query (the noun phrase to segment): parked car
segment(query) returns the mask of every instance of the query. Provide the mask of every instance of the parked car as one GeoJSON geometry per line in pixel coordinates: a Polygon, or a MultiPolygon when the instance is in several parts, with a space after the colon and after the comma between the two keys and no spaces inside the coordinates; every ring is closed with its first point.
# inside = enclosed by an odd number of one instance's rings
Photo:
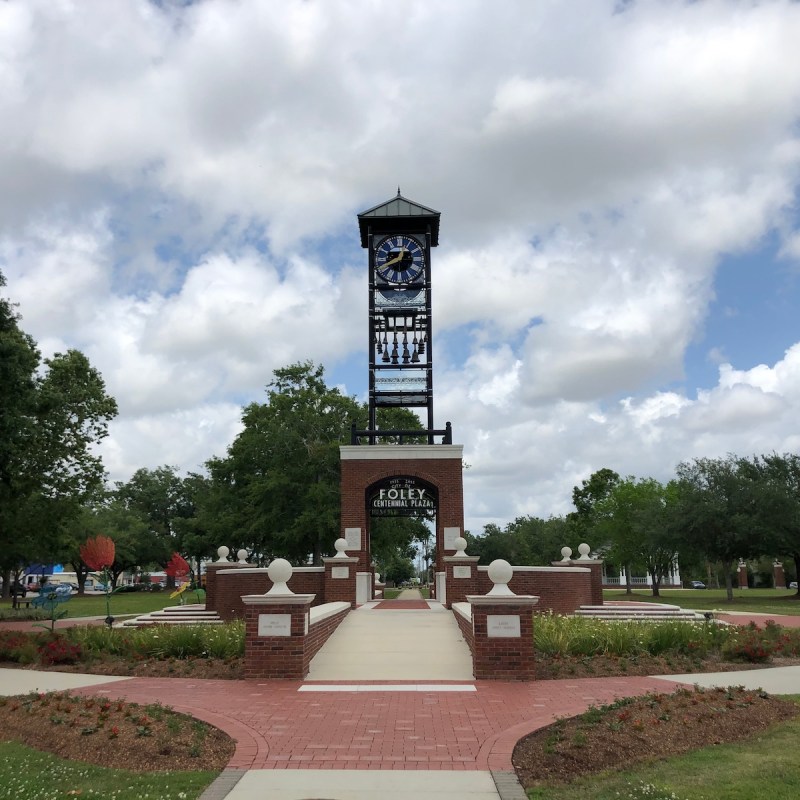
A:
{"type": "Polygon", "coordinates": [[[791,583],[790,581],[788,588],[793,589],[797,589],[798,587],[798,582],[796,581],[792,581],[791,583]]]}
{"type": "Polygon", "coordinates": [[[690,587],[693,589],[706,589],[706,585],[701,581],[700,581],[695,580],[690,582],[690,587]]]}

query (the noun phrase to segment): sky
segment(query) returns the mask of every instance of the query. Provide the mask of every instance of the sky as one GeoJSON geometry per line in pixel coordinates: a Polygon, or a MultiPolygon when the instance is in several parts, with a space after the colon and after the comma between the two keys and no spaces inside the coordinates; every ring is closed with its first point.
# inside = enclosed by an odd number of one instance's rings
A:
{"type": "Polygon", "coordinates": [[[137,468],[172,465],[185,473],[224,453],[238,432],[243,404],[264,401],[273,370],[306,359],[324,365],[329,383],[364,401],[367,383],[367,257],[359,242],[356,214],[401,193],[442,213],[439,245],[432,257],[435,425],[453,424],[455,442],[464,445],[466,528],[474,532],[528,514],[544,517],[570,512],[572,488],[598,469],[669,481],[678,463],[695,458],[800,451],[800,333],[796,311],[800,297],[800,3],[775,1],[559,0],[280,0],[161,0],[11,0],[0,5],[0,266],[23,321],[45,356],[77,347],[99,369],[121,410],[100,450],[111,481],[128,479],[137,468]]]}

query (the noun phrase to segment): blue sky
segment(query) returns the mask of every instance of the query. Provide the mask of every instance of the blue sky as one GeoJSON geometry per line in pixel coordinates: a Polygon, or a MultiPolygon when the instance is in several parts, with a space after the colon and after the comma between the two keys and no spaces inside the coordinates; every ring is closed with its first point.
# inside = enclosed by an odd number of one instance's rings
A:
{"type": "Polygon", "coordinates": [[[799,450],[800,338],[795,320],[800,262],[797,201],[800,178],[800,5],[786,0],[669,0],[552,2],[465,0],[376,4],[367,0],[267,4],[253,0],[176,3],[30,0],[0,4],[0,111],[5,122],[0,149],[0,266],[24,323],[46,355],[76,346],[99,368],[122,410],[101,450],[111,480],[124,480],[139,468],[170,464],[188,472],[224,451],[238,432],[242,404],[262,399],[273,370],[303,359],[325,364],[329,380],[363,399],[366,386],[366,252],[359,246],[356,214],[401,192],[442,214],[440,245],[433,253],[435,424],[450,420],[464,449],[467,527],[474,532],[525,514],[548,515],[569,512],[571,488],[599,468],[668,480],[679,462],[699,456],[799,450]],[[414,56],[388,59],[375,31],[392,30],[392,50],[414,56]]]}

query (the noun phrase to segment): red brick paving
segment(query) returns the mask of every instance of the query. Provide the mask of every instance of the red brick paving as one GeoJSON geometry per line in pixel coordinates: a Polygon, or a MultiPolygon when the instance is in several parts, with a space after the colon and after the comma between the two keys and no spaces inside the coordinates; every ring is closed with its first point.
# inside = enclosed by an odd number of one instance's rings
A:
{"type": "Polygon", "coordinates": [[[637,677],[549,681],[529,683],[476,682],[477,692],[298,692],[301,682],[272,681],[261,683],[240,681],[136,678],[107,687],[89,687],[81,691],[85,694],[103,693],[144,704],[156,700],[215,725],[237,739],[237,749],[228,767],[247,769],[395,769],[510,770],[513,747],[521,737],[561,717],[579,714],[591,706],[610,702],[619,697],[669,689],[670,684],[655,679],[637,677]]]}
{"type": "Polygon", "coordinates": [[[373,610],[429,610],[430,606],[423,600],[404,600],[394,599],[382,601],[373,606],[373,610]]]}

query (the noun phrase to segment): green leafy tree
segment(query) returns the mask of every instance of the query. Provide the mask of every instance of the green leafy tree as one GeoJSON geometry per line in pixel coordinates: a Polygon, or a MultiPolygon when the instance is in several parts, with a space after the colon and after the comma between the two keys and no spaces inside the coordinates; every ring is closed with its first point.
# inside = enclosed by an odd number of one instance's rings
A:
{"type": "MultiPolygon", "coordinates": [[[[4,592],[9,587],[11,572],[30,562],[54,560],[62,555],[65,547],[64,526],[79,513],[82,503],[103,484],[104,470],[94,446],[107,435],[108,424],[118,411],[114,399],[107,395],[102,378],[80,351],[72,350],[42,362],[33,339],[20,329],[18,316],[9,300],[0,297],[0,481],[0,567],[4,575],[4,592]]],[[[0,273],[0,287],[6,282],[0,273]]]]}
{"type": "MultiPolygon", "coordinates": [[[[589,478],[582,481],[581,486],[573,487],[572,498],[576,511],[567,515],[567,519],[574,532],[574,535],[584,541],[593,538],[598,520],[596,509],[597,505],[607,498],[613,489],[620,481],[619,474],[608,468],[603,468],[593,473],[589,478]]],[[[592,542],[593,547],[599,547],[601,543],[597,542],[592,542]]]]}
{"type": "Polygon", "coordinates": [[[738,559],[760,555],[767,545],[769,517],[764,511],[765,484],[756,461],[730,455],[725,458],[710,459],[700,458],[678,465],[675,490],[676,531],[680,531],[682,545],[703,555],[708,561],[720,563],[724,570],[728,600],[733,601],[733,576],[738,559]]]}
{"type": "MultiPolygon", "coordinates": [[[[795,575],[800,577],[800,455],[786,453],[781,455],[772,453],[754,460],[762,476],[763,490],[761,506],[766,519],[765,526],[768,531],[763,551],[788,556],[794,561],[795,575]]],[[[800,587],[796,596],[800,599],[800,587]]]]}
{"type": "Polygon", "coordinates": [[[219,510],[226,530],[217,530],[218,538],[248,550],[256,561],[263,563],[279,554],[297,563],[305,563],[310,554],[314,563],[319,563],[322,555],[330,553],[339,532],[339,444],[349,443],[351,425],[364,421],[363,406],[325,384],[323,367],[307,362],[275,370],[266,404],[252,403],[244,409],[242,431],[230,447],[227,456],[210,460],[207,464],[214,487],[210,507],[219,510]]]}
{"type": "Polygon", "coordinates": [[[650,573],[653,596],[660,596],[660,587],[663,580],[670,572],[677,557],[673,519],[675,488],[663,486],[659,481],[651,478],[637,479],[629,477],[614,484],[606,498],[596,505],[597,522],[596,529],[603,538],[609,559],[625,565],[628,580],[626,591],[631,594],[630,576],[632,568],[641,564],[650,573]]]}
{"type": "MultiPolygon", "coordinates": [[[[163,570],[179,546],[179,520],[191,517],[193,509],[184,481],[177,473],[177,468],[173,466],[163,466],[153,469],[140,468],[127,482],[117,482],[115,490],[115,497],[126,509],[145,521],[150,535],[148,542],[149,561],[141,560],[139,565],[156,564],[163,570]]],[[[167,583],[174,586],[174,580],[168,576],[167,583]]]]}

